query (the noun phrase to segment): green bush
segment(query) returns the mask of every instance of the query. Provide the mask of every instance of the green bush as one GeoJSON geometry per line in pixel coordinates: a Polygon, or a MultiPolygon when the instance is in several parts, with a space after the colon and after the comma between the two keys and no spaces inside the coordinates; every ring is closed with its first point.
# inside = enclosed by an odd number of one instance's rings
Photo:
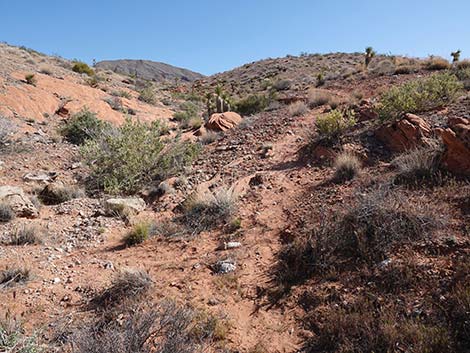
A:
{"type": "Polygon", "coordinates": [[[141,243],[148,239],[155,234],[154,229],[155,231],[155,225],[151,223],[147,222],[140,222],[135,224],[132,230],[125,236],[124,240],[127,245],[130,246],[136,245],[141,243]]]}
{"type": "Polygon", "coordinates": [[[334,109],[328,113],[318,117],[316,120],[316,126],[320,135],[329,137],[333,137],[339,135],[343,131],[357,123],[353,111],[346,111],[344,112],[338,109],[334,109]]]}
{"type": "Polygon", "coordinates": [[[150,86],[149,86],[139,91],[139,95],[138,98],[139,100],[152,105],[156,103],[156,100],[155,93],[152,87],[150,86]]]}
{"type": "Polygon", "coordinates": [[[161,136],[165,132],[158,120],[149,125],[127,119],[124,124],[116,130],[107,131],[94,140],[89,140],[83,147],[81,151],[83,157],[90,168],[89,186],[110,193],[134,193],[146,184],[154,180],[162,180],[171,175],[178,173],[196,157],[199,150],[198,146],[188,142],[177,141],[167,145],[162,141],[161,136]]]}
{"type": "Polygon", "coordinates": [[[195,121],[199,118],[198,113],[198,106],[193,103],[189,101],[183,103],[180,107],[180,111],[174,113],[173,118],[180,123],[183,128],[192,127],[193,127],[195,121]]]}
{"type": "Polygon", "coordinates": [[[75,114],[69,119],[65,123],[60,132],[69,142],[78,145],[80,145],[84,143],[88,140],[92,139],[101,134],[105,129],[109,128],[109,124],[98,119],[95,113],[92,112],[87,109],[85,109],[75,114]]]}
{"type": "Polygon", "coordinates": [[[25,78],[26,83],[31,85],[36,86],[37,80],[34,74],[27,74],[26,73],[25,78]]]}
{"type": "Polygon", "coordinates": [[[249,96],[238,101],[235,105],[235,111],[245,116],[255,114],[262,111],[267,108],[269,104],[269,100],[266,96],[253,94],[249,96]]]}
{"type": "Polygon", "coordinates": [[[72,67],[72,71],[82,74],[84,73],[88,75],[88,76],[92,76],[95,74],[93,69],[89,67],[86,63],[77,61],[76,63],[75,61],[72,67]]]}
{"type": "Polygon", "coordinates": [[[430,77],[416,80],[408,82],[399,86],[393,87],[382,95],[379,102],[378,107],[379,116],[384,120],[391,120],[400,118],[405,113],[417,113],[431,110],[445,105],[454,100],[462,88],[462,84],[457,79],[455,75],[447,73],[437,74],[430,77]]]}

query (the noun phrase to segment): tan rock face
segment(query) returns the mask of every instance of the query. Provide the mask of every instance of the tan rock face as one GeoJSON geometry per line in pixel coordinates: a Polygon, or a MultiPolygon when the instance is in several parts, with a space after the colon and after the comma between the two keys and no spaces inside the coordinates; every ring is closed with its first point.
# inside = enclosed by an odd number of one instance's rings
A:
{"type": "Polygon", "coordinates": [[[6,204],[10,206],[17,216],[22,217],[29,217],[34,218],[38,217],[39,213],[36,208],[28,197],[20,187],[10,186],[0,186],[0,202],[6,204]]]}
{"type": "Polygon", "coordinates": [[[212,115],[205,125],[205,129],[216,131],[225,131],[233,128],[239,124],[242,120],[242,117],[238,114],[234,112],[226,112],[224,113],[217,113],[212,115]]]}
{"type": "Polygon", "coordinates": [[[470,176],[470,122],[468,119],[460,118],[449,119],[448,125],[449,127],[445,129],[438,129],[437,131],[440,135],[446,148],[446,151],[443,157],[443,166],[454,174],[470,176]]]}
{"type": "Polygon", "coordinates": [[[376,137],[386,145],[390,149],[395,152],[401,152],[418,147],[424,143],[425,139],[431,136],[431,128],[427,122],[421,118],[413,114],[406,114],[406,116],[402,119],[390,124],[384,125],[376,131],[376,137]]]}

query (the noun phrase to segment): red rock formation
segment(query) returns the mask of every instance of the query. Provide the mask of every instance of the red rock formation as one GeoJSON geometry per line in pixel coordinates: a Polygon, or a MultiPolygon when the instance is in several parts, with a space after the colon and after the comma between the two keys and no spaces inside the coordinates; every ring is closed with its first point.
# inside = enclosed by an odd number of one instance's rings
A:
{"type": "Polygon", "coordinates": [[[440,135],[446,148],[442,163],[445,168],[455,174],[470,176],[470,120],[463,118],[451,118],[448,122],[448,128],[444,129],[438,129],[436,130],[440,135]]]}

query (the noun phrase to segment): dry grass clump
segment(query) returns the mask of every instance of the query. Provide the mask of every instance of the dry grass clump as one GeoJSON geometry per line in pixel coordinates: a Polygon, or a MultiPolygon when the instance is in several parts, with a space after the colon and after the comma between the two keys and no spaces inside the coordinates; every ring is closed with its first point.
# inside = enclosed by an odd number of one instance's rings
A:
{"type": "Polygon", "coordinates": [[[308,112],[308,108],[306,104],[305,103],[301,101],[298,101],[293,103],[288,106],[288,113],[292,116],[301,116],[307,113],[308,112]]]}
{"type": "Polygon", "coordinates": [[[198,193],[191,196],[186,200],[182,206],[183,214],[177,218],[177,221],[185,225],[193,234],[197,234],[202,231],[212,229],[217,226],[226,224],[228,222],[235,211],[236,205],[236,196],[233,191],[225,188],[222,188],[215,192],[198,193]]]}
{"type": "Polygon", "coordinates": [[[137,300],[145,294],[150,288],[153,282],[150,276],[147,272],[140,270],[124,270],[119,273],[113,281],[110,287],[107,288],[92,299],[90,303],[92,308],[99,309],[106,309],[118,306],[124,302],[130,301],[131,302],[137,300]]]}
{"type": "Polygon", "coordinates": [[[0,203],[0,222],[5,223],[10,221],[14,219],[15,218],[15,214],[13,210],[9,204],[4,203],[0,203]]]}
{"type": "Polygon", "coordinates": [[[358,175],[361,169],[361,163],[355,155],[348,152],[343,152],[337,156],[334,162],[334,167],[335,171],[334,180],[337,182],[341,182],[353,179],[357,175],[358,175]]]}
{"type": "Polygon", "coordinates": [[[55,205],[72,200],[73,199],[84,197],[85,193],[82,189],[77,186],[72,185],[50,184],[44,188],[38,195],[39,200],[46,205],[55,205]]]}
{"type": "Polygon", "coordinates": [[[220,138],[220,134],[216,132],[208,130],[207,132],[200,136],[199,141],[204,145],[210,144],[216,141],[220,138]]]}
{"type": "Polygon", "coordinates": [[[310,89],[308,93],[308,103],[309,107],[313,109],[314,108],[316,107],[325,105],[329,103],[332,98],[332,94],[324,90],[316,89],[310,89]]]}
{"type": "Polygon", "coordinates": [[[457,61],[459,62],[455,63],[455,67],[459,70],[461,70],[470,69],[470,60],[466,59],[468,60],[457,61]]]}
{"type": "Polygon", "coordinates": [[[134,225],[132,230],[125,236],[124,241],[126,245],[131,246],[139,244],[145,241],[156,234],[156,228],[155,224],[151,222],[147,222],[143,221],[138,223],[134,225]]]}
{"type": "Polygon", "coordinates": [[[425,69],[433,71],[442,70],[446,70],[451,68],[451,64],[445,59],[441,57],[431,57],[424,63],[425,69]]]}
{"type": "Polygon", "coordinates": [[[430,182],[435,181],[439,175],[439,167],[444,149],[441,143],[436,140],[431,140],[428,146],[421,147],[405,153],[397,157],[392,161],[392,165],[397,169],[396,181],[399,183],[413,184],[418,186],[422,184],[422,182],[430,182]]]}
{"type": "Polygon", "coordinates": [[[27,282],[31,276],[30,270],[26,268],[22,267],[14,267],[12,268],[8,268],[0,272],[0,289],[3,288],[12,286],[16,284],[23,283],[27,282]]]}
{"type": "Polygon", "coordinates": [[[25,225],[16,229],[11,236],[9,243],[11,245],[27,245],[42,244],[43,240],[41,231],[38,227],[34,226],[29,226],[25,225]]]}

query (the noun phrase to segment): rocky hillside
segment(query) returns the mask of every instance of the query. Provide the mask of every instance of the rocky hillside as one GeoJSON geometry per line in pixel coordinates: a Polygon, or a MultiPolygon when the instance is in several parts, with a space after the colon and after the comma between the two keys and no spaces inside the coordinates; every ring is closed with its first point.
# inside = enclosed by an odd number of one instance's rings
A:
{"type": "Polygon", "coordinates": [[[124,75],[131,76],[141,79],[158,82],[180,80],[184,82],[191,82],[203,78],[204,75],[186,69],[173,66],[168,64],[146,60],[129,60],[123,59],[121,60],[107,60],[96,63],[96,67],[105,70],[110,70],[116,73],[124,75]]]}
{"type": "Polygon", "coordinates": [[[127,77],[97,69],[92,76],[72,71],[73,63],[25,49],[2,45],[0,112],[0,314],[0,351],[80,353],[99,352],[185,353],[450,352],[468,352],[470,328],[470,94],[470,63],[466,61],[453,65],[436,58],[427,61],[377,56],[366,70],[360,53],[269,59],[187,85],[151,85],[152,101],[147,87],[127,77]],[[203,117],[209,105],[214,98],[215,110],[225,110],[230,99],[242,115],[232,111],[203,117]],[[352,74],[339,74],[344,67],[355,68],[352,74]],[[87,105],[90,111],[76,115],[87,105]],[[324,77],[315,76],[324,67],[324,77]]]}

